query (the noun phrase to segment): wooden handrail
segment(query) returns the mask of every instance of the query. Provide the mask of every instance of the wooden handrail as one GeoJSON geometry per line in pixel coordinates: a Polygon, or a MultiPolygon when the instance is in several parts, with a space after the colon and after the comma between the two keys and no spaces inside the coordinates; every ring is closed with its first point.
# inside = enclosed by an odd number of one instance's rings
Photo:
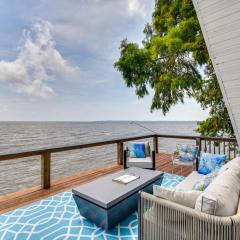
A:
{"type": "MultiPolygon", "coordinates": [[[[228,142],[229,150],[230,148],[230,144],[234,142],[234,146],[236,147],[237,142],[235,138],[215,137],[192,136],[182,135],[151,134],[149,135],[144,135],[125,138],[114,139],[110,140],[82,144],[66,146],[62,146],[50,148],[39,149],[27,151],[18,152],[6,154],[0,154],[0,161],[11,160],[40,155],[42,160],[42,187],[45,189],[51,187],[51,157],[52,153],[62,152],[87,148],[102,146],[106,145],[117,144],[117,151],[118,155],[117,158],[119,164],[123,164],[123,146],[124,142],[149,138],[153,138],[153,143],[155,152],[158,153],[158,138],[184,139],[189,140],[195,140],[197,145],[201,151],[202,142],[200,141],[204,141],[205,145],[205,151],[206,149],[206,141],[216,143],[220,142],[224,142],[224,148],[225,146],[225,142],[228,142]]],[[[236,153],[236,149],[234,148],[234,157],[236,153]]],[[[229,151],[229,159],[230,157],[230,150],[229,151]]],[[[220,144],[219,146],[219,153],[220,151],[220,144]]],[[[214,152],[215,150],[215,144],[214,146],[214,152]]],[[[224,152],[225,154],[225,147],[224,152]]]]}
{"type": "Polygon", "coordinates": [[[143,139],[147,138],[151,138],[157,135],[152,135],[154,134],[150,135],[145,135],[133,137],[110,140],[96,142],[84,144],[72,145],[68,146],[64,146],[49,148],[40,149],[27,151],[11,153],[7,154],[0,154],[0,161],[15,159],[19,158],[28,157],[34,156],[41,155],[47,152],[54,153],[66,151],[75,150],[79,149],[95,147],[107,145],[116,144],[120,142],[126,142],[130,141],[143,139]]]}
{"type": "Polygon", "coordinates": [[[27,151],[17,152],[6,154],[0,154],[0,161],[15,159],[34,156],[41,155],[47,152],[54,153],[79,149],[88,148],[107,145],[116,144],[130,141],[156,137],[163,138],[183,139],[190,140],[194,140],[198,139],[212,141],[224,141],[236,143],[237,142],[235,138],[217,137],[206,137],[200,136],[178,135],[172,135],[156,134],[152,134],[150,135],[144,135],[132,137],[124,138],[95,142],[83,144],[74,145],[66,146],[62,146],[50,148],[39,149],[27,151]]]}

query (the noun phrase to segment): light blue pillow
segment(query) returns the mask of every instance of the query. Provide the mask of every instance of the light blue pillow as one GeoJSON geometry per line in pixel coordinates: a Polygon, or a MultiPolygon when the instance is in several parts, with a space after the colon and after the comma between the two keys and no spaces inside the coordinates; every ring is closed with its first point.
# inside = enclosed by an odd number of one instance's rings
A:
{"type": "Polygon", "coordinates": [[[227,155],[223,154],[213,154],[209,153],[201,152],[200,160],[198,169],[198,173],[203,174],[205,175],[210,173],[218,169],[223,165],[227,158],[227,155]]]}
{"type": "Polygon", "coordinates": [[[179,159],[180,158],[185,161],[192,161],[196,159],[197,152],[197,148],[195,146],[185,145],[177,145],[179,155],[179,159]]]}
{"type": "Polygon", "coordinates": [[[129,148],[130,150],[130,157],[133,158],[146,158],[145,145],[144,143],[132,143],[129,148]]]}

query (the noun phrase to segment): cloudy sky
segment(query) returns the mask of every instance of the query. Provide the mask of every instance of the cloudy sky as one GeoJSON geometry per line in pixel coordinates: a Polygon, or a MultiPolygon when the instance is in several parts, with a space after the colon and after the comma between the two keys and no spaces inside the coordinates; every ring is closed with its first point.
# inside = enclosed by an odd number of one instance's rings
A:
{"type": "Polygon", "coordinates": [[[192,100],[187,100],[184,105],[180,104],[176,106],[164,117],[159,110],[150,114],[151,96],[139,100],[132,89],[126,88],[120,74],[113,67],[113,63],[118,59],[120,41],[127,37],[130,41],[141,42],[143,36],[142,31],[146,22],[151,21],[151,15],[154,5],[154,0],[40,0],[36,1],[28,0],[0,0],[0,121],[16,120],[35,121],[47,120],[68,121],[127,120],[201,120],[207,117],[207,112],[203,112],[199,106],[192,100]]]}

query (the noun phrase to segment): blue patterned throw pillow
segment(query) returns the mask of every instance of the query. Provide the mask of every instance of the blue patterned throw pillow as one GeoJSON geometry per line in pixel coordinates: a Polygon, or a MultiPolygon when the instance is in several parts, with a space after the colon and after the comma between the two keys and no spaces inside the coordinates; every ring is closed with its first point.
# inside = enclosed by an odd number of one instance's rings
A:
{"type": "Polygon", "coordinates": [[[210,182],[211,181],[207,178],[202,178],[198,180],[197,180],[194,185],[194,188],[193,189],[197,191],[203,191],[209,186],[210,182]]]}
{"type": "Polygon", "coordinates": [[[185,161],[191,161],[195,160],[197,154],[197,150],[196,146],[184,145],[177,145],[178,152],[179,156],[179,158],[185,161]]]}
{"type": "Polygon", "coordinates": [[[205,175],[201,178],[196,181],[194,185],[193,189],[197,191],[204,191],[210,184],[213,180],[218,174],[218,170],[216,170],[212,172],[206,175],[205,175]]]}
{"type": "Polygon", "coordinates": [[[130,157],[133,158],[146,158],[145,145],[144,143],[132,143],[129,148],[130,150],[130,157]]]}
{"type": "Polygon", "coordinates": [[[223,165],[227,158],[227,155],[223,154],[213,154],[209,153],[201,152],[200,160],[198,169],[198,173],[203,174],[205,175],[210,173],[213,171],[218,169],[223,165]]]}

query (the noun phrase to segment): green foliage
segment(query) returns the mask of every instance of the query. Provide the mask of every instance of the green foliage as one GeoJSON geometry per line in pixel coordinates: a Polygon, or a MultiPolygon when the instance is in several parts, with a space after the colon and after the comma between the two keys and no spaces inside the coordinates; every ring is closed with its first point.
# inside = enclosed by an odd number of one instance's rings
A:
{"type": "Polygon", "coordinates": [[[201,105],[203,109],[210,109],[210,115],[208,119],[199,123],[197,131],[203,135],[211,136],[222,135],[234,136],[234,133],[230,119],[224,102],[214,70],[212,64],[209,62],[205,69],[205,73],[209,78],[202,81],[202,86],[201,90],[196,93],[194,97],[201,105]]]}
{"type": "Polygon", "coordinates": [[[137,96],[141,98],[149,94],[149,90],[153,88],[154,92],[151,108],[152,111],[159,109],[165,114],[169,111],[171,107],[180,102],[184,102],[185,97],[191,97],[196,99],[201,105],[203,109],[210,109],[210,115],[208,119],[199,124],[197,131],[203,135],[212,136],[227,134],[233,136],[233,131],[226,108],[223,101],[222,95],[217,82],[200,27],[193,5],[191,0],[156,0],[151,24],[147,23],[144,29],[145,38],[142,42],[142,47],[135,43],[129,43],[126,39],[121,42],[120,49],[120,57],[114,65],[122,74],[124,80],[127,86],[135,88],[137,96]]]}

